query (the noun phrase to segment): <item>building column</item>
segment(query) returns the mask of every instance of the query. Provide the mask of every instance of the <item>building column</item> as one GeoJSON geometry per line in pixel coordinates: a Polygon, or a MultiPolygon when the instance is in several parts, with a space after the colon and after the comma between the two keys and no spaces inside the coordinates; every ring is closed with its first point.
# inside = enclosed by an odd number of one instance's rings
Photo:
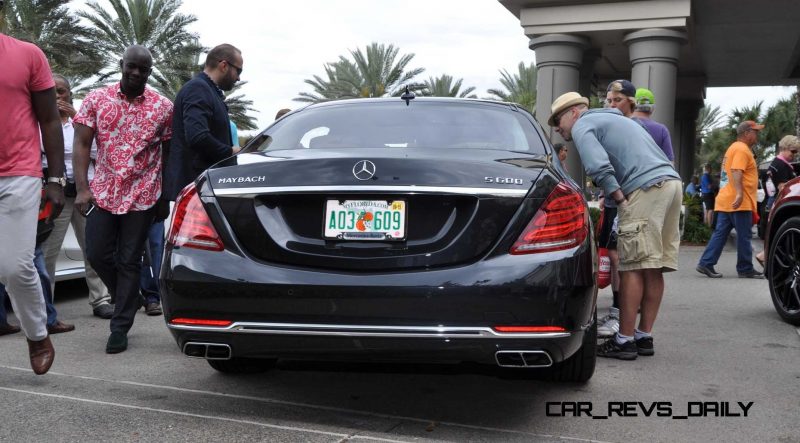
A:
{"type": "MultiPolygon", "coordinates": [[[[561,138],[547,123],[550,113],[550,107],[555,98],[567,92],[580,90],[580,71],[585,49],[589,47],[589,40],[583,37],[564,34],[548,34],[530,39],[529,46],[535,53],[537,72],[537,94],[535,114],[537,120],[543,128],[553,143],[564,142],[561,138]]],[[[584,180],[584,171],[576,149],[570,149],[567,161],[566,169],[575,181],[583,186],[584,180]]]]}
{"type": "MultiPolygon", "coordinates": [[[[631,81],[638,88],[646,88],[652,91],[656,100],[656,105],[652,118],[666,126],[670,131],[672,138],[676,141],[675,120],[675,109],[677,74],[677,63],[679,59],[680,46],[688,40],[686,33],[674,30],[655,28],[632,32],[626,35],[623,40],[629,48],[629,55],[632,65],[631,81]]],[[[676,165],[679,160],[676,155],[676,165]]]]}
{"type": "Polygon", "coordinates": [[[675,127],[677,134],[677,139],[673,139],[673,147],[676,153],[676,159],[675,166],[681,176],[683,181],[687,184],[696,171],[699,166],[695,164],[695,156],[697,147],[696,120],[703,105],[703,101],[699,100],[681,100],[676,103],[676,116],[675,127]]]}

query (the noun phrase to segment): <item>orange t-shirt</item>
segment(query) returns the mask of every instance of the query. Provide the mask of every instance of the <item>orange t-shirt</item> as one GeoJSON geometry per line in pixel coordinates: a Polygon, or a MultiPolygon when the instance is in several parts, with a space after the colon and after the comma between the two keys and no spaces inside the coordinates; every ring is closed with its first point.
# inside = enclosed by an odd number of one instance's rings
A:
{"type": "Polygon", "coordinates": [[[757,206],[756,200],[758,176],[757,165],[752,151],[747,144],[737,140],[726,151],[722,164],[722,174],[720,180],[720,190],[715,200],[714,210],[723,212],[746,211],[755,211],[757,206]],[[737,209],[733,209],[732,205],[736,195],[736,189],[733,183],[732,170],[743,170],[742,181],[743,197],[741,205],[737,209]]]}

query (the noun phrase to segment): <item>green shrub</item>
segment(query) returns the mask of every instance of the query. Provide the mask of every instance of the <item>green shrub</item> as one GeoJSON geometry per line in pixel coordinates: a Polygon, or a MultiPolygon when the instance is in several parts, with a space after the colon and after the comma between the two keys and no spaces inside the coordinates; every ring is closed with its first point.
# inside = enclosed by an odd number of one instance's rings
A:
{"type": "Polygon", "coordinates": [[[707,226],[703,223],[703,208],[702,203],[699,198],[685,197],[683,202],[686,206],[686,218],[684,222],[684,228],[682,240],[688,242],[693,243],[704,244],[708,242],[712,233],[711,228],[707,226]]]}

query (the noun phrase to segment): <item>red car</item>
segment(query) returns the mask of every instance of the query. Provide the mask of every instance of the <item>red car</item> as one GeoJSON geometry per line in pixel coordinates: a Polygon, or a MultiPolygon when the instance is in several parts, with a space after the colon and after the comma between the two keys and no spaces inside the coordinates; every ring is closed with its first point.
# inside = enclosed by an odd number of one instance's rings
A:
{"type": "Polygon", "coordinates": [[[778,194],[770,212],[765,239],[765,246],[767,253],[766,273],[773,302],[778,313],[783,319],[794,325],[800,325],[800,176],[786,183],[782,191],[778,194]]]}

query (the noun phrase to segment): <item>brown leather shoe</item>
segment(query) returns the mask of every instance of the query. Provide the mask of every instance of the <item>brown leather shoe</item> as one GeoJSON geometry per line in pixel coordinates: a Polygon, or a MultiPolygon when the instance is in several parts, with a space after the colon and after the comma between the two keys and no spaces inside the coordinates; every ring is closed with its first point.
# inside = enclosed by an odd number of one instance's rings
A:
{"type": "Polygon", "coordinates": [[[71,324],[67,324],[60,321],[57,321],[55,324],[47,326],[47,330],[49,334],[55,334],[69,332],[74,330],[75,326],[71,324]]]}
{"type": "Polygon", "coordinates": [[[21,330],[18,326],[6,323],[7,324],[1,325],[0,326],[0,336],[17,333],[21,330]]]}
{"type": "Polygon", "coordinates": [[[30,360],[31,366],[35,374],[40,375],[45,374],[50,368],[54,360],[55,352],[49,336],[40,341],[33,341],[27,339],[29,350],[30,360]]]}

